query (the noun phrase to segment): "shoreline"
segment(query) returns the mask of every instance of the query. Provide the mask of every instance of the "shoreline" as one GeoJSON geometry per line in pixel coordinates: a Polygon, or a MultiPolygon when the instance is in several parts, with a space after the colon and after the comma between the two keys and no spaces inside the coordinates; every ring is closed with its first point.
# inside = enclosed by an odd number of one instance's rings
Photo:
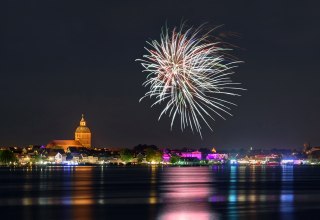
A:
{"type": "Polygon", "coordinates": [[[148,164],[126,165],[102,164],[104,165],[98,164],[90,164],[68,165],[58,164],[52,165],[54,164],[50,165],[18,165],[0,165],[0,169],[9,168],[35,168],[66,167],[109,167],[109,168],[113,167],[122,168],[143,167],[147,168],[152,167],[218,167],[270,167],[316,167],[320,166],[320,164],[303,164],[299,165],[293,164],[287,164],[269,165],[265,164],[255,165],[245,165],[223,164],[213,164],[191,165],[183,165],[161,164],[148,164]]]}

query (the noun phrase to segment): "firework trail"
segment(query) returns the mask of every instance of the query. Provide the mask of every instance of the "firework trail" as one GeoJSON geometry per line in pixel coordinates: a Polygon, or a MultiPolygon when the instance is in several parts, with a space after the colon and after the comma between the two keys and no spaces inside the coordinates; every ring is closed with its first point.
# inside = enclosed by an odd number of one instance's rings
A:
{"type": "Polygon", "coordinates": [[[233,68],[235,68],[240,61],[231,60],[227,52],[232,49],[225,48],[223,43],[216,40],[211,34],[214,29],[204,33],[203,25],[197,28],[186,28],[183,23],[180,28],[173,28],[171,32],[166,26],[162,30],[159,41],[153,40],[147,43],[150,48],[146,48],[147,54],[141,59],[137,59],[144,68],[143,72],[148,72],[147,78],[143,85],[151,89],[139,100],[148,97],[157,99],[151,106],[165,103],[165,107],[160,114],[159,119],[165,114],[168,114],[171,119],[171,129],[176,118],[180,116],[180,126],[183,131],[187,126],[196,131],[201,135],[201,123],[205,123],[212,131],[212,128],[207,119],[215,120],[214,114],[224,119],[224,114],[231,115],[230,110],[230,106],[235,104],[220,97],[221,95],[226,96],[240,96],[233,91],[236,90],[244,90],[236,86],[241,83],[233,83],[230,77],[233,73],[233,68]]]}

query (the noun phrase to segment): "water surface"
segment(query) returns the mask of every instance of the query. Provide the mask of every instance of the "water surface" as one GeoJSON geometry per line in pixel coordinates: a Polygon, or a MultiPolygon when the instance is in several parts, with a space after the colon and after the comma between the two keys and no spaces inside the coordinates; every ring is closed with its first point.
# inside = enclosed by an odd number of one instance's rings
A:
{"type": "Polygon", "coordinates": [[[215,166],[211,167],[55,167],[19,169],[0,168],[0,208],[2,219],[147,219],[177,220],[182,219],[319,219],[320,199],[320,167],[299,167],[287,166],[271,167],[253,166],[249,167],[223,166],[215,166]]]}

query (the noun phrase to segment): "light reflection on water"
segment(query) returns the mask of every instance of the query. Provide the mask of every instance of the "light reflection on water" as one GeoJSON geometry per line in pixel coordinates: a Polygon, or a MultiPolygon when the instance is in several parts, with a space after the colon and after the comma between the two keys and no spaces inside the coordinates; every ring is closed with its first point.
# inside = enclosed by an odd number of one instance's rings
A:
{"type": "Polygon", "coordinates": [[[238,200],[237,187],[237,172],[238,170],[236,166],[231,166],[230,169],[229,185],[228,196],[228,212],[231,217],[232,215],[232,219],[237,217],[237,204],[238,200]]]}
{"type": "Polygon", "coordinates": [[[216,213],[210,211],[208,200],[211,196],[214,189],[211,185],[212,181],[212,172],[207,172],[208,168],[200,169],[196,167],[174,167],[164,172],[161,181],[160,196],[165,204],[158,219],[168,220],[197,219],[212,219],[218,217],[216,213]]]}
{"type": "Polygon", "coordinates": [[[296,213],[303,213],[303,216],[317,216],[309,214],[320,208],[320,168],[314,167],[295,167],[291,166],[273,167],[239,167],[235,166],[227,167],[218,166],[208,167],[152,167],[55,167],[24,169],[0,169],[0,212],[11,214],[13,219],[57,219],[61,218],[74,219],[103,218],[107,216],[111,218],[121,217],[169,220],[174,219],[237,219],[250,218],[254,219],[274,215],[279,219],[294,219],[296,213]],[[12,213],[12,209],[21,211],[12,213]]]}
{"type": "Polygon", "coordinates": [[[294,197],[293,190],[292,190],[294,178],[293,173],[293,166],[283,166],[282,169],[281,185],[280,204],[280,212],[283,213],[282,218],[285,219],[291,218],[293,217],[294,205],[293,207],[294,197]]]}

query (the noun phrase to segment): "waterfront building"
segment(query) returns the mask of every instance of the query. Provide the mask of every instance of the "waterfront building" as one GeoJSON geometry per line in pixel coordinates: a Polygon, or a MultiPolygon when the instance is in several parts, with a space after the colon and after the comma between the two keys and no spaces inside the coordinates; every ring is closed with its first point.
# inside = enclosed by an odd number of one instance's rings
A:
{"type": "Polygon", "coordinates": [[[84,116],[82,113],[82,118],[81,118],[79,126],[76,128],[75,133],[75,139],[73,140],[54,140],[48,143],[46,147],[48,149],[63,149],[65,153],[66,152],[68,151],[68,148],[81,148],[85,147],[87,148],[91,147],[91,133],[90,129],[86,126],[86,122],[84,118],[84,116]]]}
{"type": "Polygon", "coordinates": [[[80,121],[80,125],[76,128],[75,135],[75,140],[80,142],[84,147],[91,147],[91,133],[90,129],[86,126],[86,122],[84,118],[84,114],[82,114],[82,117],[80,121]]]}
{"type": "Polygon", "coordinates": [[[215,153],[211,154],[208,154],[206,158],[208,160],[226,160],[228,159],[228,155],[226,154],[215,153]]]}
{"type": "Polygon", "coordinates": [[[50,142],[49,142],[46,147],[48,149],[63,149],[66,153],[68,149],[70,147],[77,147],[75,148],[83,147],[83,146],[79,141],[73,140],[54,140],[50,142]]]}
{"type": "Polygon", "coordinates": [[[317,147],[313,147],[309,149],[306,153],[309,157],[314,158],[320,158],[320,148],[318,145],[317,147]]]}
{"type": "Polygon", "coordinates": [[[191,152],[181,152],[181,158],[196,158],[200,160],[202,159],[202,153],[199,151],[195,151],[191,152]]]}
{"type": "Polygon", "coordinates": [[[279,155],[271,154],[258,154],[249,157],[249,163],[252,165],[261,165],[265,164],[270,165],[279,165],[281,160],[279,155]]]}
{"type": "Polygon", "coordinates": [[[168,153],[163,153],[162,159],[163,157],[163,162],[168,163],[169,162],[171,157],[170,156],[168,153]]]}
{"type": "Polygon", "coordinates": [[[227,154],[213,153],[212,154],[208,154],[206,157],[206,159],[210,162],[215,163],[215,162],[219,163],[223,163],[227,161],[228,157],[228,155],[227,154]]]}
{"type": "Polygon", "coordinates": [[[66,155],[64,154],[59,153],[61,152],[50,152],[48,156],[48,161],[51,162],[57,163],[59,164],[65,161],[66,161],[66,155]]]}
{"type": "Polygon", "coordinates": [[[91,156],[87,156],[86,161],[83,161],[83,162],[91,164],[97,164],[99,159],[98,157],[91,156]]]}

